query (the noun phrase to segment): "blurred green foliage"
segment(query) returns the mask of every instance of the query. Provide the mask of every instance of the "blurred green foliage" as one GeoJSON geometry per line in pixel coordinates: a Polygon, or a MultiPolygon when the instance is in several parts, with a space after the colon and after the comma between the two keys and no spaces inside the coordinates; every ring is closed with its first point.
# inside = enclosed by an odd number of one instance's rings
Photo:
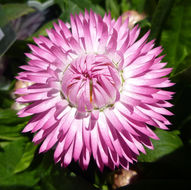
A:
{"type": "MultiPolygon", "coordinates": [[[[91,9],[103,16],[106,11],[111,13],[112,17],[117,18],[126,11],[131,10],[135,10],[146,15],[145,19],[139,22],[143,34],[146,30],[151,29],[151,34],[150,39],[156,39],[157,45],[161,44],[164,49],[165,56],[164,61],[168,62],[168,67],[173,67],[173,71],[170,76],[172,81],[178,83],[171,90],[176,92],[175,96],[172,102],[174,106],[171,111],[176,115],[170,118],[172,124],[170,131],[154,130],[161,140],[153,142],[155,150],[146,150],[146,155],[140,154],[138,164],[132,166],[141,173],[141,177],[136,183],[122,189],[142,189],[144,185],[148,189],[170,188],[179,187],[183,190],[185,186],[190,186],[191,154],[191,114],[190,110],[191,104],[191,44],[191,0],[83,0],[55,0],[53,5],[57,5],[51,9],[51,13],[56,12],[60,12],[50,18],[46,14],[45,19],[34,31],[28,38],[16,41],[11,47],[0,44],[0,50],[5,53],[0,59],[0,64],[2,64],[3,71],[0,77],[0,190],[19,190],[32,189],[36,190],[91,189],[111,189],[108,178],[112,172],[106,167],[102,173],[98,170],[94,162],[91,162],[87,171],[82,171],[77,163],[73,163],[66,169],[60,167],[53,163],[53,154],[51,151],[42,155],[38,153],[38,146],[34,146],[32,142],[32,135],[20,133],[30,118],[18,118],[15,111],[10,108],[14,101],[11,95],[14,84],[14,78],[19,70],[18,66],[23,64],[27,61],[23,53],[29,51],[26,43],[32,43],[32,37],[40,35],[46,35],[45,28],[52,28],[52,22],[59,18],[68,22],[71,14],[82,12],[86,9],[91,9]]],[[[11,0],[0,0],[1,9],[4,11],[0,13],[0,27],[3,27],[20,18],[22,18],[37,11],[27,5],[27,0],[15,0],[13,5],[11,0]]],[[[41,4],[46,3],[46,0],[38,0],[41,4]]]]}

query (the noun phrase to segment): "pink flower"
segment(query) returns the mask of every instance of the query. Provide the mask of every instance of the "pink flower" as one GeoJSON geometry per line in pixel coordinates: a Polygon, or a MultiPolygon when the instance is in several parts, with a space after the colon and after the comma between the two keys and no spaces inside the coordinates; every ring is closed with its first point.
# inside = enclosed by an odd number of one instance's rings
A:
{"type": "Polygon", "coordinates": [[[130,163],[137,160],[136,158],[140,151],[145,153],[143,145],[151,149],[154,148],[149,138],[159,139],[147,125],[151,125],[163,129],[167,129],[166,125],[171,123],[162,115],[172,115],[166,108],[173,106],[166,100],[170,100],[173,93],[160,89],[165,87],[169,87],[173,85],[167,77],[163,77],[171,72],[171,68],[164,68],[166,63],[161,62],[163,56],[158,56],[162,51],[161,47],[154,48],[154,41],[147,42],[149,32],[139,39],[140,28],[136,25],[132,30],[128,29],[128,19],[122,24],[121,16],[116,21],[106,14],[103,18],[92,11],[89,14],[86,10],[84,16],[81,12],[79,15],[71,16],[70,24],[65,24],[59,19],[58,24],[54,23],[54,29],[47,30],[48,38],[42,36],[33,39],[37,45],[28,45],[33,52],[25,54],[30,60],[27,65],[21,66],[26,71],[19,73],[17,79],[29,82],[33,82],[31,86],[16,90],[16,94],[23,94],[17,100],[18,103],[32,103],[17,113],[21,117],[34,115],[23,131],[35,133],[33,141],[36,144],[41,143],[40,152],[45,152],[55,146],[54,158],[56,162],[61,162],[61,166],[67,166],[73,159],[78,162],[83,169],[87,168],[90,160],[90,156],[92,155],[101,171],[105,165],[112,169],[121,165],[124,168],[128,169],[130,163]]]}

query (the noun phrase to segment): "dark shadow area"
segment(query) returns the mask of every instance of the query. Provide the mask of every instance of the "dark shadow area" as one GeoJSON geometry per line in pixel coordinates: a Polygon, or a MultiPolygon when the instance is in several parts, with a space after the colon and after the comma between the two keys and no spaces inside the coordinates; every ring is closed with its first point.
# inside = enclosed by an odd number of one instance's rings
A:
{"type": "Polygon", "coordinates": [[[184,189],[190,189],[191,187],[191,151],[190,147],[183,147],[168,155],[163,157],[156,162],[152,163],[137,163],[136,168],[139,174],[139,178],[135,183],[125,187],[119,189],[137,190],[142,189],[175,189],[179,188],[180,190],[184,189]]]}

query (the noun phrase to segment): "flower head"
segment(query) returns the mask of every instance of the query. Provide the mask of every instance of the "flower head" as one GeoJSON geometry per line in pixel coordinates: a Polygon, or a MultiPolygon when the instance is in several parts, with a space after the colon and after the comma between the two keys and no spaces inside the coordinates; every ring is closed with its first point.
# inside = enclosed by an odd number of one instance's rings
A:
{"type": "Polygon", "coordinates": [[[42,36],[33,39],[37,45],[29,45],[32,52],[25,55],[30,58],[29,64],[20,67],[26,71],[19,73],[17,79],[33,83],[27,87],[16,90],[16,94],[23,94],[16,101],[30,104],[17,113],[21,117],[34,115],[23,131],[35,133],[33,141],[37,144],[42,142],[39,152],[45,152],[55,146],[54,158],[56,162],[61,162],[61,166],[67,166],[72,160],[79,161],[80,166],[85,170],[88,166],[92,154],[98,166],[102,170],[105,165],[113,169],[117,166],[128,168],[129,164],[136,160],[137,155],[141,152],[145,153],[143,145],[151,149],[154,148],[149,138],[158,139],[148,125],[155,126],[162,129],[167,129],[166,125],[171,123],[162,115],[172,115],[166,108],[172,106],[168,101],[173,93],[160,89],[174,85],[164,76],[171,72],[171,68],[162,68],[167,64],[160,61],[164,57],[158,55],[162,52],[161,47],[154,48],[154,41],[147,42],[149,32],[139,39],[138,38],[140,30],[136,25],[131,31],[128,27],[128,18],[123,24],[121,16],[117,20],[111,19],[110,13],[103,18],[92,11],[89,14],[86,10],[84,16],[81,12],[79,15],[71,16],[70,24],[65,24],[59,19],[58,24],[54,23],[54,29],[47,30],[48,38],[42,36]]]}

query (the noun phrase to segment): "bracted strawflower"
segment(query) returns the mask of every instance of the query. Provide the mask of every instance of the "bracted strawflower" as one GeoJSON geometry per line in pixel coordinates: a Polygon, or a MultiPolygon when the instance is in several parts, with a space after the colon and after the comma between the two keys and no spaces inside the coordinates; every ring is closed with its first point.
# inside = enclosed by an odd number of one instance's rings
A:
{"type": "Polygon", "coordinates": [[[140,151],[145,153],[144,146],[154,149],[150,139],[158,139],[154,132],[149,128],[150,125],[163,129],[169,129],[165,126],[171,123],[162,115],[172,115],[166,108],[173,106],[166,100],[170,100],[173,93],[160,88],[169,87],[173,85],[165,76],[171,72],[171,68],[164,68],[166,63],[161,62],[163,56],[158,56],[162,51],[161,47],[154,48],[154,41],[147,42],[149,32],[139,39],[140,28],[136,25],[131,31],[128,27],[128,18],[123,24],[120,16],[117,20],[111,19],[110,13],[103,18],[91,10],[89,14],[86,10],[84,15],[81,13],[70,18],[70,24],[65,24],[59,19],[58,24],[54,23],[54,29],[47,30],[48,38],[42,36],[33,39],[37,45],[28,45],[33,52],[25,54],[30,59],[27,65],[20,67],[26,71],[19,73],[17,79],[33,83],[30,86],[16,90],[16,94],[23,94],[17,100],[17,102],[30,104],[17,113],[21,117],[34,115],[22,132],[36,133],[33,139],[34,144],[42,143],[39,152],[45,152],[54,147],[54,159],[56,163],[60,162],[62,166],[67,166],[73,159],[78,162],[83,169],[87,169],[92,154],[98,166],[103,171],[104,165],[114,169],[117,165],[129,169],[129,163],[133,163],[140,151]]]}

